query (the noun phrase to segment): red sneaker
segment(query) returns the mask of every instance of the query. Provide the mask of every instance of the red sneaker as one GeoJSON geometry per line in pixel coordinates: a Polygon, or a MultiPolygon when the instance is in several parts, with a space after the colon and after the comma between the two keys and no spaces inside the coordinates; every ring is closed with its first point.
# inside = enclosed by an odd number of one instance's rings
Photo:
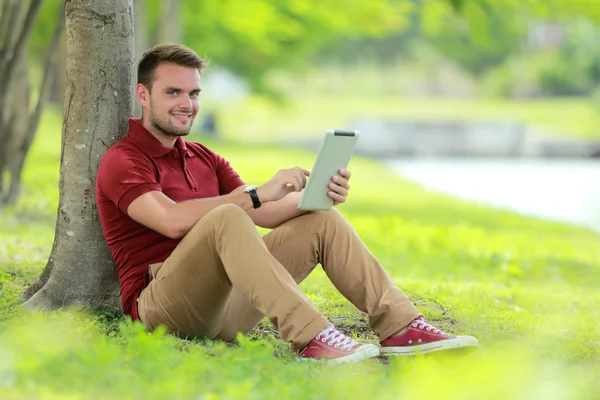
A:
{"type": "Polygon", "coordinates": [[[411,322],[407,331],[401,334],[394,335],[381,342],[381,351],[382,355],[413,355],[419,353],[426,353],[444,350],[467,347],[476,347],[480,344],[476,338],[469,336],[455,336],[447,334],[428,323],[420,316],[411,322]]]}
{"type": "Polygon", "coordinates": [[[330,326],[317,335],[303,350],[298,353],[302,360],[325,360],[326,364],[356,363],[374,357],[378,357],[380,353],[379,349],[374,345],[357,342],[353,340],[341,333],[334,327],[330,326]]]}

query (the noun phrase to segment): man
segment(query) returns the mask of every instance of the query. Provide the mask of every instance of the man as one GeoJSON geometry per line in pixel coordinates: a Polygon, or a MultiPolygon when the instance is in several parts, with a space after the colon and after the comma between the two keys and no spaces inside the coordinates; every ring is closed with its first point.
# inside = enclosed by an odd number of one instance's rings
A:
{"type": "MultiPolygon", "coordinates": [[[[151,330],[163,324],[175,335],[208,337],[212,339],[233,340],[238,332],[247,333],[266,315],[278,327],[281,335],[303,359],[323,359],[329,363],[354,362],[382,354],[401,355],[478,345],[476,338],[451,336],[429,325],[405,295],[400,291],[338,210],[305,213],[298,210],[297,206],[309,172],[299,167],[281,170],[262,186],[247,186],[226,160],[199,144],[185,141],[199,108],[203,62],[191,49],[178,45],[159,45],[146,52],[139,63],[136,95],[143,111],[141,120],[131,119],[128,135],[106,152],[100,166],[97,179],[97,201],[104,234],[118,268],[124,312],[151,330]],[[381,340],[381,347],[356,342],[336,330],[305,296],[297,285],[320,263],[338,290],[358,308],[369,315],[370,324],[381,340]],[[257,234],[256,225],[274,229],[262,238],[257,234]]],[[[348,194],[350,171],[340,170],[329,185],[329,195],[336,205],[345,202],[348,194]]]]}

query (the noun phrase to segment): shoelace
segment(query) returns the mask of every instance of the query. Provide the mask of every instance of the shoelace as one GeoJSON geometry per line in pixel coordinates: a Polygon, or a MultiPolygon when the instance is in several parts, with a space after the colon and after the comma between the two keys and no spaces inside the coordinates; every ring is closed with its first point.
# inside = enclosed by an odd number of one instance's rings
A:
{"type": "Polygon", "coordinates": [[[324,344],[326,341],[329,346],[333,346],[343,351],[350,349],[358,343],[341,333],[335,328],[332,328],[325,333],[321,332],[314,338],[317,340],[321,340],[324,344]]]}
{"type": "Polygon", "coordinates": [[[439,333],[444,335],[448,335],[448,334],[441,330],[432,326],[423,319],[418,319],[413,321],[412,326],[416,328],[417,327],[420,329],[429,331],[433,331],[433,333],[439,333]]]}

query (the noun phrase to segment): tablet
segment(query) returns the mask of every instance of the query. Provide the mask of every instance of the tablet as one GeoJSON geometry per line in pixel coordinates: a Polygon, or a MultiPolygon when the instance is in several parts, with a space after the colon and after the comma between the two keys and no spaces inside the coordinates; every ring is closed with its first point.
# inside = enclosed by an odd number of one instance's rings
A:
{"type": "Polygon", "coordinates": [[[298,210],[328,210],[332,208],[334,200],[328,196],[329,187],[328,186],[333,176],[338,174],[339,169],[346,169],[353,153],[359,136],[359,132],[354,130],[332,130],[327,131],[320,148],[315,162],[298,206],[298,210]]]}

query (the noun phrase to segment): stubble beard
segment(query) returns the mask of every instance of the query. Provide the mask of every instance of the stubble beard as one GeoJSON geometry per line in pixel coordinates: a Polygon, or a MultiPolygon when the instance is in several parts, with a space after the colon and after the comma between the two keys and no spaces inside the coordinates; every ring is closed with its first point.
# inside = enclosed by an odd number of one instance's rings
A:
{"type": "Polygon", "coordinates": [[[150,115],[150,121],[153,128],[158,132],[166,136],[173,137],[187,136],[190,132],[193,121],[190,117],[190,123],[188,127],[184,127],[178,128],[173,125],[168,118],[166,121],[162,121],[157,117],[155,113],[151,112],[150,115]]]}

